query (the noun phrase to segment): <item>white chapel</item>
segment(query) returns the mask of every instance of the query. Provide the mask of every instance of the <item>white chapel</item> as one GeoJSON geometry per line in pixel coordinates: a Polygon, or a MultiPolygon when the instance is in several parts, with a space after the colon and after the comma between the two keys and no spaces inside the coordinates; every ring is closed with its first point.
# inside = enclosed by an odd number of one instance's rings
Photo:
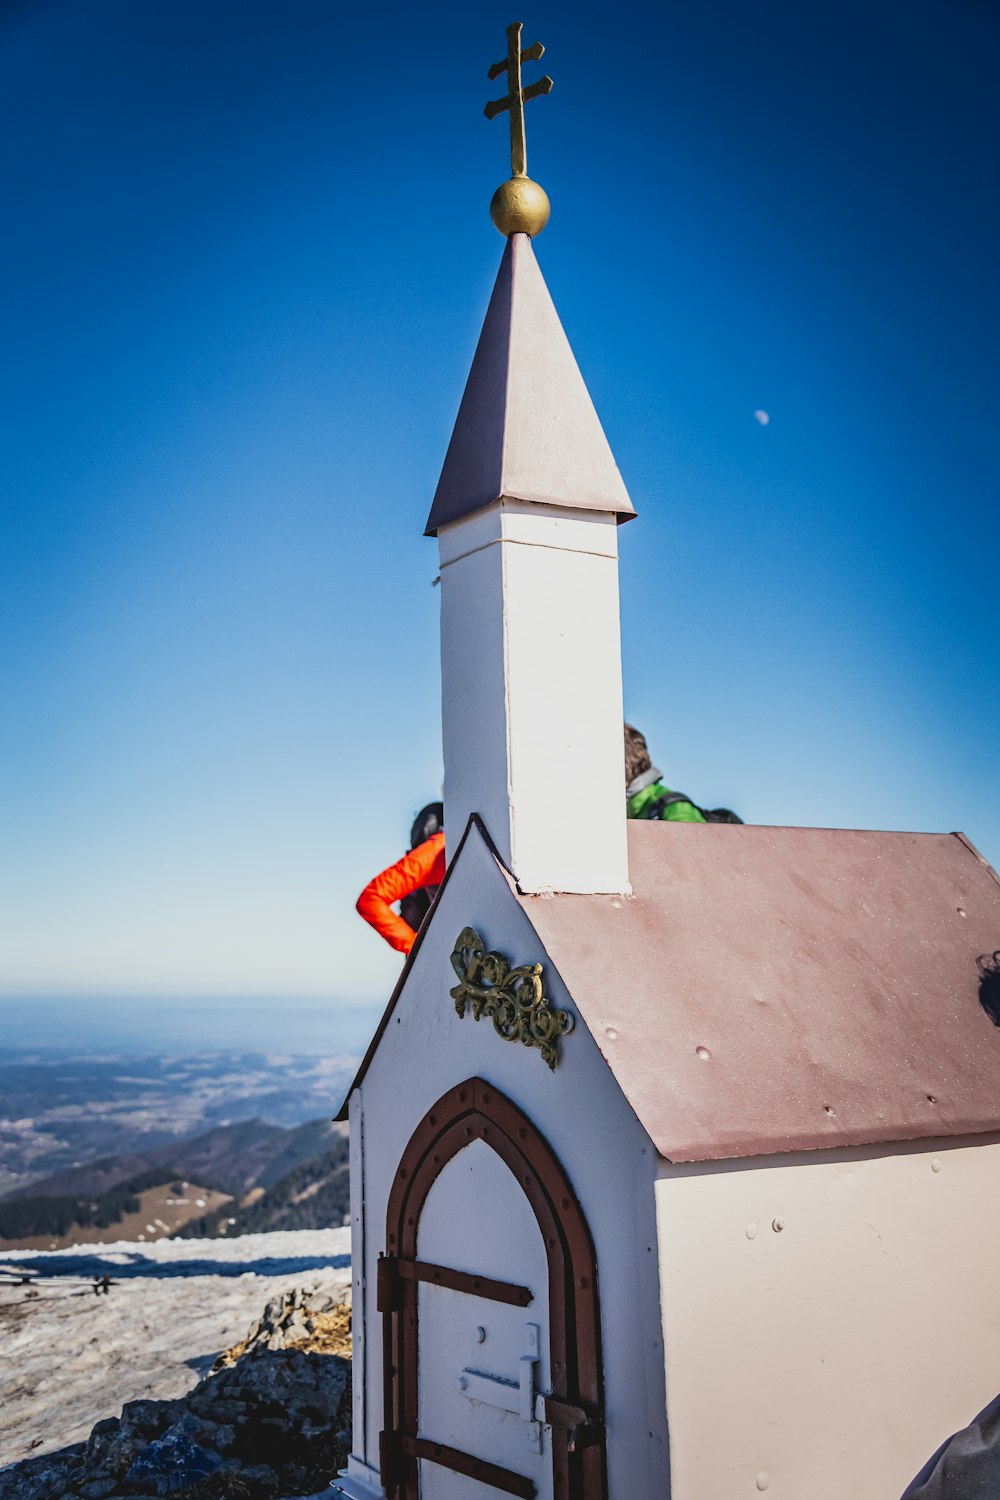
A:
{"type": "MultiPolygon", "coordinates": [[[[439,545],[447,872],[349,1093],[354,1279],[353,1455],[337,1486],[354,1500],[741,1500],[897,1500],[944,1439],[975,1416],[1000,1390],[1000,1033],[981,1002],[982,956],[1000,947],[1000,880],[964,835],[638,822],[625,820],[617,535],[634,510],[539,268],[532,243],[548,212],[515,151],[513,177],[493,203],[506,246],[426,528],[439,545]]],[[[523,147],[522,66],[518,26],[507,61],[512,139],[523,147]]]]}

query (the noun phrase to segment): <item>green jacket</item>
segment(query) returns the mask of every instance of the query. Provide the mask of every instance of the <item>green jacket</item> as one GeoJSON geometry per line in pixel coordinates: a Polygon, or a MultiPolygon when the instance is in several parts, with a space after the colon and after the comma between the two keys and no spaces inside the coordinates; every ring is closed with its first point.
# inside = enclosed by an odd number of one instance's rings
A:
{"type": "MultiPolygon", "coordinates": [[[[626,805],[628,819],[642,818],[646,816],[646,809],[660,798],[671,793],[661,780],[657,780],[628,797],[626,805]]],[[[681,801],[670,804],[660,814],[660,819],[670,821],[701,822],[705,821],[701,812],[689,801],[681,801]]]]}

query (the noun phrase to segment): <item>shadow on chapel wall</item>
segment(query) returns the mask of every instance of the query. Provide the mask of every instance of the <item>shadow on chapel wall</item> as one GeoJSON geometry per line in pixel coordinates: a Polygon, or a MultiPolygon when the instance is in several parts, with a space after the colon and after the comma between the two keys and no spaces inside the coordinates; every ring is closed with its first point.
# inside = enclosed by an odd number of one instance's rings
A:
{"type": "Polygon", "coordinates": [[[1000,1492],[1000,1395],[985,1407],[970,1423],[943,1443],[906,1488],[901,1500],[994,1500],[1000,1492]]]}
{"type": "Polygon", "coordinates": [[[976,962],[980,974],[979,989],[980,1004],[995,1026],[1000,1027],[1000,948],[991,954],[980,956],[976,962]]]}

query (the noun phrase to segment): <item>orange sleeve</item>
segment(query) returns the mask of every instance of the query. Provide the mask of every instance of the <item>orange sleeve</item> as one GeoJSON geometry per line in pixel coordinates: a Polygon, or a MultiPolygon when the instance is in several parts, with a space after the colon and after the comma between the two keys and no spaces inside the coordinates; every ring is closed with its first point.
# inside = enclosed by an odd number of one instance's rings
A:
{"type": "Polygon", "coordinates": [[[444,833],[438,833],[380,873],[365,888],[357,900],[357,911],[392,947],[403,953],[409,953],[415,938],[414,929],[392,910],[392,903],[427,885],[440,884],[445,870],[444,833]]]}

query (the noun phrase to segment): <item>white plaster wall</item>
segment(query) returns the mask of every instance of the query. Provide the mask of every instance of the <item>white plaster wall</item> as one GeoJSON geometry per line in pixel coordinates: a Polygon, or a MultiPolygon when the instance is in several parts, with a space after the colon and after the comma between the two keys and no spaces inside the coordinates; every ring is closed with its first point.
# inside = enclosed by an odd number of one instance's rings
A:
{"type": "Polygon", "coordinates": [[[656,1191],[673,1500],[738,1500],[765,1491],[776,1500],[895,1500],[942,1441],[976,1415],[1000,1390],[1000,1142],[983,1138],[986,1143],[847,1150],[683,1168],[661,1162],[656,1191]]]}
{"type": "Polygon", "coordinates": [[[623,721],[616,517],[506,500],[441,530],[443,728],[446,819],[452,848],[471,812],[479,812],[524,891],[624,892],[628,889],[622,734],[623,721]]]}
{"type": "MultiPolygon", "coordinates": [[[[582,1022],[561,1044],[562,1057],[552,1073],[536,1051],[502,1041],[488,1021],[459,1020],[448,991],[455,981],[449,958],[459,931],[473,925],[486,943],[519,962],[543,961],[547,996],[556,1004],[576,1010],[475,829],[442,894],[403,993],[362,1086],[364,1127],[365,1277],[373,1288],[377,1253],[385,1247],[385,1210],[393,1174],[416,1123],[446,1090],[473,1075],[481,1076],[507,1095],[532,1118],[560,1158],[588,1217],[596,1248],[600,1286],[611,1500],[649,1500],[667,1494],[668,1466],[653,1187],[655,1153],[582,1022]]],[[[373,1295],[366,1300],[367,1329],[363,1428],[355,1432],[356,1463],[378,1467],[378,1434],[382,1423],[381,1342],[373,1295]]]]}
{"type": "Polygon", "coordinates": [[[361,1091],[355,1091],[349,1099],[352,1257],[352,1425],[356,1450],[349,1458],[347,1471],[340,1476],[336,1492],[348,1496],[350,1500],[379,1500],[383,1493],[379,1480],[378,1446],[370,1453],[371,1463],[365,1462],[365,1443],[368,1377],[367,1368],[367,1346],[369,1327],[378,1338],[377,1315],[375,1310],[376,1282],[368,1283],[363,1195],[354,1191],[354,1185],[364,1182],[364,1120],[361,1091]]]}
{"type": "Polygon", "coordinates": [[[509,789],[506,715],[504,613],[500,548],[493,544],[499,527],[498,506],[440,530],[441,586],[442,719],[446,845],[450,857],[456,849],[471,813],[479,812],[505,859],[509,859],[509,789]]]}

